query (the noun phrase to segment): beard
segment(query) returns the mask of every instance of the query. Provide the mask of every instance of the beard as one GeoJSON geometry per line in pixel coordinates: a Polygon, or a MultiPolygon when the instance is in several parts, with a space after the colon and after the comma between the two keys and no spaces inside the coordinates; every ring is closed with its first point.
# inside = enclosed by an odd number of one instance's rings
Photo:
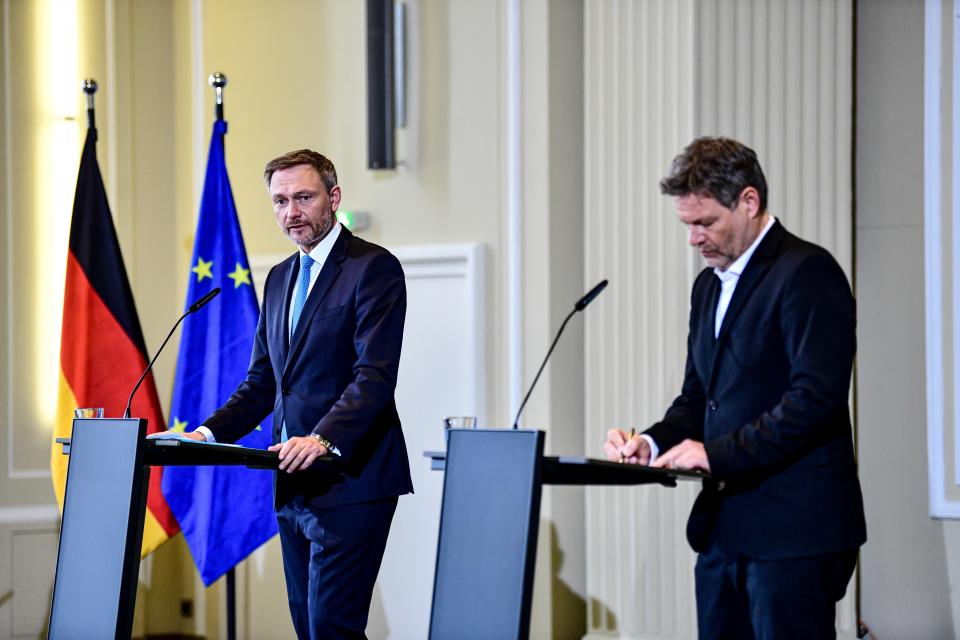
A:
{"type": "Polygon", "coordinates": [[[304,220],[296,226],[292,228],[284,227],[284,233],[288,238],[307,252],[311,250],[325,238],[333,228],[335,221],[335,216],[329,207],[318,222],[314,222],[309,220],[304,220]]]}

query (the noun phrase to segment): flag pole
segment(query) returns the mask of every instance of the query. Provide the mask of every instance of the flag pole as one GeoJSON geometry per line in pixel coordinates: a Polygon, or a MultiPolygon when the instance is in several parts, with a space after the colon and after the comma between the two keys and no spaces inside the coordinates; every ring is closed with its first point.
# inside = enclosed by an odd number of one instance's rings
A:
{"type": "MultiPolygon", "coordinates": [[[[236,581],[235,568],[231,567],[226,573],[226,610],[227,636],[228,640],[236,640],[236,581]]],[[[220,72],[215,72],[208,77],[208,83],[215,92],[215,118],[218,122],[224,120],[223,91],[227,83],[227,77],[220,72]]]]}
{"type": "Polygon", "coordinates": [[[88,128],[92,130],[96,130],[95,118],[94,95],[98,89],[98,85],[94,78],[85,78],[82,83],[82,89],[86,96],[87,108],[88,128]]]}

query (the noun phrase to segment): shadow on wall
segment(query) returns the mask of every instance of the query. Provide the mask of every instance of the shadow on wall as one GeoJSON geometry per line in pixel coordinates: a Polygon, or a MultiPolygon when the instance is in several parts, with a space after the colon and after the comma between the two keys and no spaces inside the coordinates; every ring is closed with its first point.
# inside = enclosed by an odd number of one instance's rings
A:
{"type": "Polygon", "coordinates": [[[593,629],[618,629],[618,624],[617,617],[613,610],[608,607],[602,602],[596,598],[592,598],[590,602],[590,613],[593,629]]]}
{"type": "Polygon", "coordinates": [[[554,632],[552,637],[557,640],[569,638],[578,640],[587,634],[587,611],[586,602],[582,596],[574,591],[561,577],[565,555],[559,545],[556,524],[550,523],[549,527],[550,551],[551,563],[553,570],[551,577],[553,610],[552,615],[554,632]]]}

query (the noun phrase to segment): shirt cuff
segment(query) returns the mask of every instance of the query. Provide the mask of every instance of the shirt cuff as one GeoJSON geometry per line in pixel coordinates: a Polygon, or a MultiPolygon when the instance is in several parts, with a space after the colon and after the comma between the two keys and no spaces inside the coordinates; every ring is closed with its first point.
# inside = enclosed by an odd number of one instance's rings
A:
{"type": "Polygon", "coordinates": [[[650,459],[648,464],[652,464],[659,455],[659,448],[653,439],[649,435],[645,434],[640,434],[640,437],[646,441],[649,445],[651,453],[650,455],[650,459]]]}
{"type": "Polygon", "coordinates": [[[211,430],[205,426],[201,425],[196,428],[195,431],[201,434],[205,437],[207,442],[213,443],[217,442],[211,430]]]}

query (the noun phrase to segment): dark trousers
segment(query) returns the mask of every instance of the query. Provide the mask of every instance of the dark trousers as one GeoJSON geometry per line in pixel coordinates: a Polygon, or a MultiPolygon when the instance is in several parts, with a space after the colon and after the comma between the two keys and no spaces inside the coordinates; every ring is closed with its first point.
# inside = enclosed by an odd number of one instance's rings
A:
{"type": "Polygon", "coordinates": [[[726,555],[715,547],[698,556],[695,574],[699,640],[783,640],[794,639],[815,640],[835,638],[836,602],[842,599],[856,564],[857,550],[813,557],[766,561],[726,555]]]}
{"type": "Polygon", "coordinates": [[[291,614],[298,638],[302,640],[364,639],[371,599],[397,502],[395,497],[378,501],[344,505],[326,509],[313,508],[298,498],[282,508],[277,514],[286,584],[291,614]]]}

